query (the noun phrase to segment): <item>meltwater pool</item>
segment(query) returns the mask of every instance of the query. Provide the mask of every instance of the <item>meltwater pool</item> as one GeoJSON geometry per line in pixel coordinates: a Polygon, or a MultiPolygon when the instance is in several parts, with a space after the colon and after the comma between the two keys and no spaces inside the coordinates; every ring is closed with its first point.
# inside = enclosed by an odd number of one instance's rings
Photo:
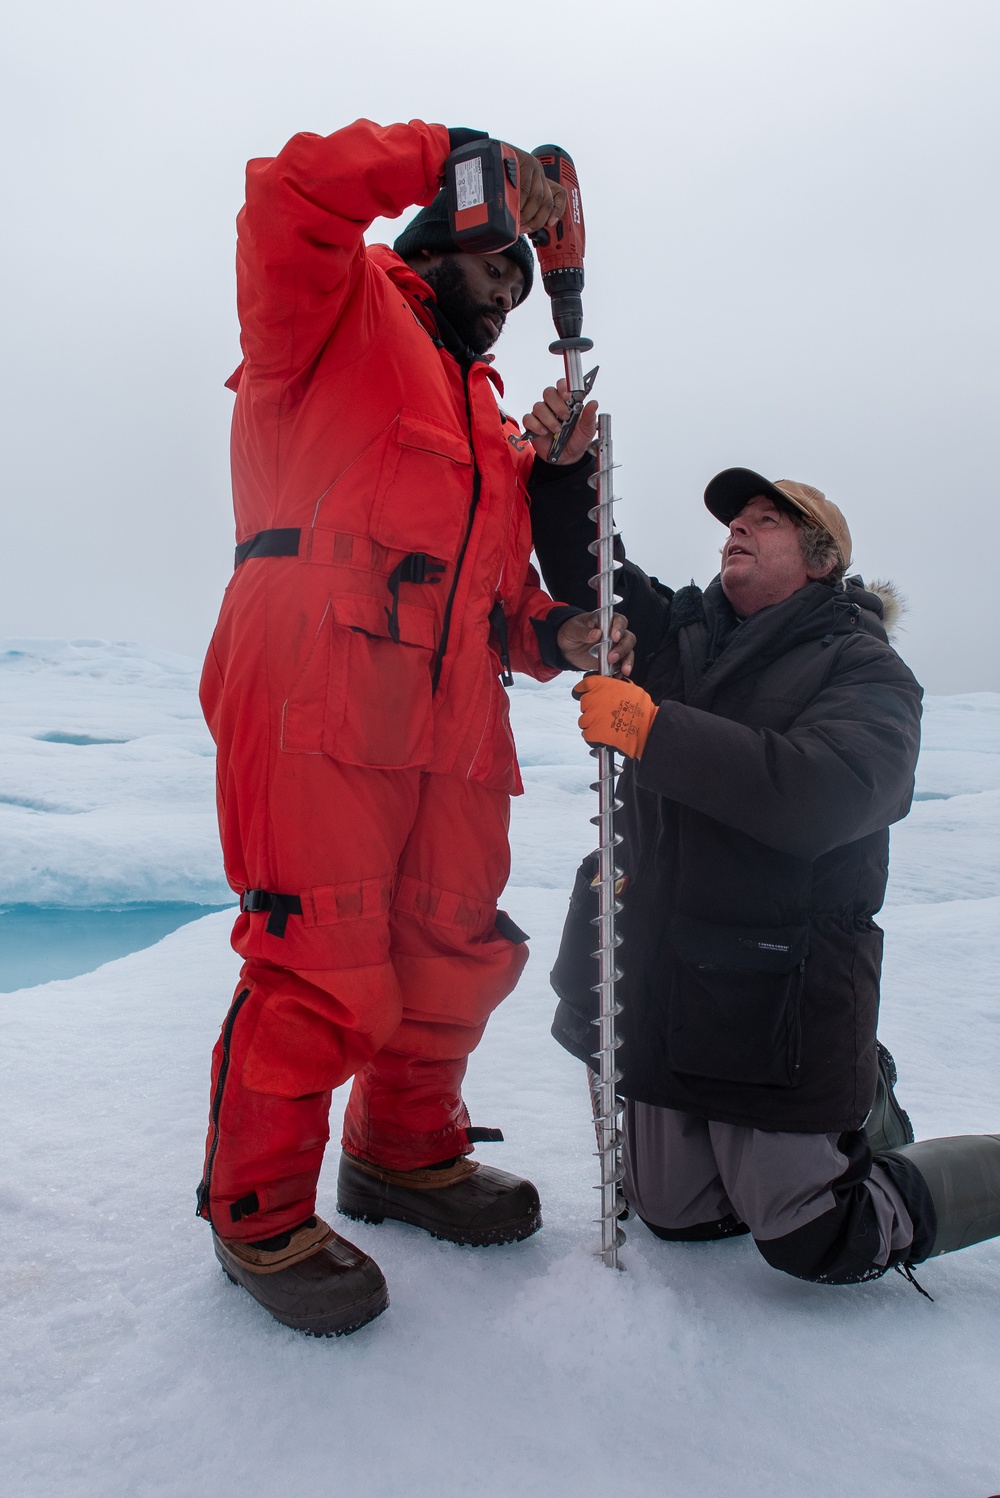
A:
{"type": "Polygon", "coordinates": [[[7,993],[60,978],[71,978],[90,971],[107,962],[152,945],[181,926],[226,906],[163,902],[130,904],[115,908],[82,908],[48,907],[25,904],[0,906],[0,993],[7,993]]]}

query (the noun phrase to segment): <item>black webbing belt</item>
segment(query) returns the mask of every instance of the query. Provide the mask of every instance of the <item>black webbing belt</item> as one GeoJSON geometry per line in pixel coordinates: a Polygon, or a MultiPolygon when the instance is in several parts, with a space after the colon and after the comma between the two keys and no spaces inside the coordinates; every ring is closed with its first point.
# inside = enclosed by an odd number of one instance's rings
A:
{"type": "Polygon", "coordinates": [[[238,545],[235,550],[234,570],[251,557],[286,557],[298,555],[300,539],[300,528],[285,528],[283,529],[270,529],[259,532],[238,545]]]}
{"type": "Polygon", "coordinates": [[[299,896],[266,891],[262,889],[248,889],[241,895],[240,908],[243,913],[271,912],[265,928],[267,934],[284,939],[288,915],[302,915],[302,904],[299,896]]]}

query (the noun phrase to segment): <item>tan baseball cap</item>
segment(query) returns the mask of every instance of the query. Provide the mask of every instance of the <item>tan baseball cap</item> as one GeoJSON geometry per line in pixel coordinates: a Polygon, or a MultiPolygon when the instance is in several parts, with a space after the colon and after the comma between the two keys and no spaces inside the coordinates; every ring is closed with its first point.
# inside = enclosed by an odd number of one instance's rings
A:
{"type": "Polygon", "coordinates": [[[820,491],[812,486],[784,479],[773,482],[746,468],[731,468],[721,472],[710,481],[705,491],[705,503],[710,512],[726,526],[737,516],[751,499],[765,495],[781,503],[790,504],[814,524],[829,533],[836,544],[842,565],[846,568],[851,562],[852,542],[848,525],[840,509],[820,491]]]}

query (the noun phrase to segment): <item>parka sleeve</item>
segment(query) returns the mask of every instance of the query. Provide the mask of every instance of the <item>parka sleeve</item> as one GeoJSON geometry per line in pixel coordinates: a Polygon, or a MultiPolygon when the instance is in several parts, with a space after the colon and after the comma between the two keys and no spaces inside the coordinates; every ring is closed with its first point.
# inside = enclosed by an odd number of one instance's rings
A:
{"type": "MultiPolygon", "coordinates": [[[[550,652],[544,651],[535,625],[554,615],[560,620],[580,611],[557,603],[542,587],[537,571],[530,563],[531,533],[527,507],[518,506],[511,536],[512,552],[521,582],[517,594],[506,606],[507,643],[511,670],[541,681],[551,680],[567,665],[560,661],[553,640],[550,652]]],[[[512,445],[512,452],[517,470],[519,490],[529,496],[535,454],[530,446],[512,445]]],[[[509,423],[517,431],[516,423],[505,417],[505,429],[509,423]]]]}
{"type": "MultiPolygon", "coordinates": [[[[598,566],[589,545],[596,539],[596,525],[588,516],[597,501],[589,481],[597,465],[590,456],[565,469],[536,460],[528,485],[531,507],[533,547],[547,588],[556,596],[586,612],[596,607],[596,593],[589,583],[598,566]]],[[[615,575],[615,591],[621,601],[618,606],[636,637],[636,651],[631,680],[643,685],[649,660],[662,643],[669,622],[673,592],[626,559],[620,537],[615,542],[616,557],[622,565],[615,575]]]]}
{"type": "Polygon", "coordinates": [[[524,586],[512,615],[508,620],[510,663],[514,672],[528,675],[540,681],[552,680],[565,666],[552,665],[544,659],[534,622],[546,620],[555,610],[560,620],[579,611],[564,608],[543,591],[534,567],[529,566],[524,586]]]}
{"type": "Polygon", "coordinates": [[[276,157],[249,161],[246,176],[246,202],[238,218],[237,274],[238,304],[244,358],[256,377],[285,383],[309,367],[329,337],[364,272],[364,233],[377,216],[395,217],[411,206],[429,204],[438,190],[451,143],[445,126],[416,121],[384,127],[361,120],[325,138],[308,132],[294,136],[276,157]]]}
{"type": "Polygon", "coordinates": [[[638,783],[648,790],[692,808],[779,851],[810,861],[901,819],[909,810],[919,743],[921,688],[891,648],[861,637],[846,643],[827,683],[787,732],[758,730],[685,704],[666,702],[660,707],[636,773],[638,783]]]}

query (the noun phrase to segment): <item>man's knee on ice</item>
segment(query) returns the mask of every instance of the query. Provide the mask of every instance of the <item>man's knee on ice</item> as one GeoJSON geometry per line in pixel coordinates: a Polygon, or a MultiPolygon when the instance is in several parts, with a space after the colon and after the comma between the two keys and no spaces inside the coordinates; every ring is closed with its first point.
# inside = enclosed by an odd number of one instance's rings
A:
{"type": "Polygon", "coordinates": [[[851,1284],[880,1277],[888,1266],[882,1252],[882,1237],[871,1197],[864,1186],[858,1185],[840,1193],[834,1207],[819,1217],[787,1234],[772,1239],[754,1239],[758,1250],[771,1266],[800,1279],[826,1284],[851,1284]]]}
{"type": "Polygon", "coordinates": [[[755,1238],[756,1246],[769,1265],[798,1278],[824,1284],[853,1284],[880,1277],[890,1265],[888,1224],[881,1221],[868,1185],[873,1160],[863,1129],[842,1133],[837,1140],[837,1152],[845,1161],[845,1169],[829,1184],[834,1204],[829,1209],[785,1234],[755,1238]]]}

